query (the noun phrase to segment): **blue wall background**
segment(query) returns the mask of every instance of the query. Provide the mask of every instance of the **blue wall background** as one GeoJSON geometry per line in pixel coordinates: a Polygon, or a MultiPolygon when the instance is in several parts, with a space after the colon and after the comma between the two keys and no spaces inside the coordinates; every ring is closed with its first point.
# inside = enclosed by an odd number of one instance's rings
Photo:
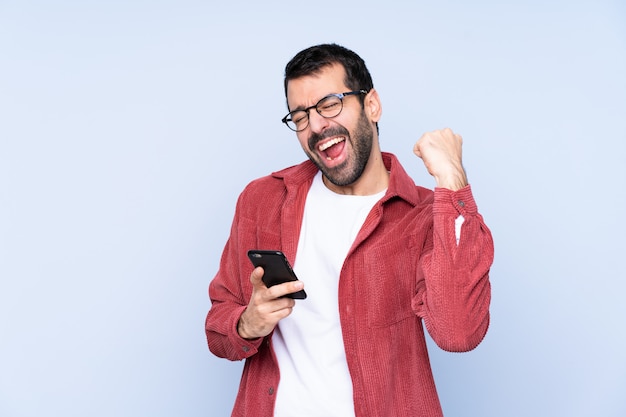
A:
{"type": "Polygon", "coordinates": [[[432,347],[432,362],[446,416],[626,416],[626,274],[624,263],[626,224],[626,5],[620,1],[449,1],[431,2],[319,1],[314,3],[161,1],[0,1],[0,416],[228,416],[233,404],[242,365],[213,357],[206,347],[203,324],[208,305],[207,286],[215,273],[238,193],[249,180],[305,159],[295,137],[279,122],[285,111],[282,83],[283,66],[300,49],[321,42],[335,41],[356,50],[367,61],[383,103],[381,146],[397,154],[416,182],[431,187],[434,183],[410,149],[423,132],[448,126],[465,136],[464,160],[479,206],[496,239],[496,260],[492,270],[492,324],[486,340],[471,354],[449,354],[432,347]]]}

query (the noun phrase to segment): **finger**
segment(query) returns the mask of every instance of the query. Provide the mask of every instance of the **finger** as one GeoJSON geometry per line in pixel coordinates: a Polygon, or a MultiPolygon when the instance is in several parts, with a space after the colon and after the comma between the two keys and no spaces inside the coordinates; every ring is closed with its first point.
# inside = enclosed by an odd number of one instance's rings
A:
{"type": "Polygon", "coordinates": [[[293,311],[293,310],[295,304],[284,308],[277,311],[273,314],[273,318],[276,322],[276,323],[290,315],[293,311]]]}
{"type": "Polygon", "coordinates": [[[279,298],[285,295],[293,293],[302,290],[304,286],[303,282],[298,280],[296,281],[292,281],[272,286],[268,291],[271,295],[272,298],[279,298]]]}
{"type": "Polygon", "coordinates": [[[423,135],[415,144],[413,148],[413,151],[415,155],[421,158],[422,156],[421,148],[423,141],[423,135]]]}
{"type": "Polygon", "coordinates": [[[446,128],[441,131],[442,135],[442,137],[446,138],[453,138],[457,141],[462,142],[462,136],[456,133],[451,129],[450,128],[446,128]]]}
{"type": "Polygon", "coordinates": [[[274,313],[279,314],[283,314],[291,312],[291,311],[295,305],[295,300],[285,297],[284,298],[280,298],[274,301],[274,313]]]}
{"type": "Polygon", "coordinates": [[[285,297],[269,300],[268,300],[258,306],[257,311],[258,316],[262,318],[263,322],[273,327],[280,319],[290,314],[295,304],[295,300],[285,297]]]}
{"type": "Polygon", "coordinates": [[[262,282],[262,278],[264,274],[264,271],[262,267],[256,267],[252,272],[250,276],[250,281],[255,288],[260,289],[264,287],[266,285],[262,282]]]}
{"type": "Polygon", "coordinates": [[[455,136],[455,135],[452,129],[446,127],[440,131],[443,137],[444,136],[455,136]]]}

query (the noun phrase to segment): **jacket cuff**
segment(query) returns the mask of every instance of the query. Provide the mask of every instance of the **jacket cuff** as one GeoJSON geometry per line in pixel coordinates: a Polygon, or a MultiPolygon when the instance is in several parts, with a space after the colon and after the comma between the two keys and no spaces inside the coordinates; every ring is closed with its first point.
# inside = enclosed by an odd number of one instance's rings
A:
{"type": "Polygon", "coordinates": [[[262,337],[254,339],[245,339],[240,336],[238,332],[238,322],[246,307],[244,306],[238,309],[233,315],[234,320],[231,324],[230,340],[240,359],[245,359],[256,354],[264,339],[262,337]]]}
{"type": "Polygon", "coordinates": [[[436,187],[434,193],[433,214],[440,214],[461,215],[465,217],[476,214],[478,210],[471,190],[471,186],[468,185],[460,190],[454,191],[444,188],[436,187]]]}

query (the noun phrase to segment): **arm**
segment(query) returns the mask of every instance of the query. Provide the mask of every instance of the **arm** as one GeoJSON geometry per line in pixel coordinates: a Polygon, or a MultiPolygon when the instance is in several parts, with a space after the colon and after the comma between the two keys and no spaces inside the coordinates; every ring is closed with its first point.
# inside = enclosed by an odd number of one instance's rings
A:
{"type": "Polygon", "coordinates": [[[252,265],[247,258],[247,250],[258,244],[256,224],[249,219],[257,218],[255,208],[259,205],[252,205],[249,201],[256,201],[255,197],[250,197],[244,192],[238,201],[230,236],[222,254],[219,271],[209,286],[209,295],[213,303],[205,321],[205,329],[209,348],[215,355],[232,360],[240,360],[254,355],[258,350],[265,336],[272,332],[279,320],[289,315],[295,303],[293,299],[281,297],[285,294],[301,290],[304,285],[299,281],[286,283],[267,288],[262,281],[263,268],[252,269],[252,265]],[[251,208],[243,219],[242,212],[251,208]]]}
{"type": "Polygon", "coordinates": [[[423,319],[427,328],[433,339],[442,349],[452,351],[468,351],[477,346],[485,335],[489,324],[490,287],[488,272],[493,261],[493,242],[491,234],[477,210],[461,161],[462,138],[449,129],[425,134],[415,146],[414,151],[424,162],[428,170],[437,182],[433,207],[433,222],[432,239],[428,243],[419,265],[423,279],[419,281],[418,294],[414,300],[414,308],[423,319]],[[464,219],[458,244],[455,234],[455,220],[461,215],[464,219]]]}
{"type": "Polygon", "coordinates": [[[247,303],[248,290],[245,286],[244,280],[240,278],[245,272],[241,267],[237,249],[239,240],[237,214],[231,229],[231,234],[225,246],[221,257],[219,270],[209,286],[209,296],[211,300],[211,307],[207,315],[205,323],[205,330],[209,348],[216,356],[226,358],[230,360],[241,360],[255,354],[260,346],[262,339],[254,340],[247,340],[240,336],[237,330],[239,319],[246,307],[247,303]]]}
{"type": "Polygon", "coordinates": [[[414,308],[423,319],[430,334],[439,347],[448,351],[468,351],[476,347],[486,334],[489,323],[490,285],[489,278],[489,270],[493,260],[494,252],[492,236],[479,213],[471,193],[471,188],[468,186],[456,192],[441,188],[435,189],[435,200],[433,206],[433,226],[432,241],[428,243],[428,248],[420,260],[420,268],[423,279],[419,281],[418,295],[414,301],[414,308]],[[459,214],[463,215],[464,219],[458,246],[455,235],[455,220],[459,214]]]}

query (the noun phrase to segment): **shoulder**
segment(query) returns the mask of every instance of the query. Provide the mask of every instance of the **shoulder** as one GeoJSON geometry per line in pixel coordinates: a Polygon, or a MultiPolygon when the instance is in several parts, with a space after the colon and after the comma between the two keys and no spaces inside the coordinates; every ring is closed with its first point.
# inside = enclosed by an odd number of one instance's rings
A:
{"type": "Polygon", "coordinates": [[[251,201],[262,201],[266,204],[270,204],[278,200],[282,200],[281,196],[285,196],[289,192],[297,189],[304,184],[309,184],[317,171],[317,167],[308,160],[297,165],[291,166],[256,179],[246,185],[239,197],[239,204],[251,201]]]}
{"type": "Polygon", "coordinates": [[[390,173],[390,179],[387,198],[391,198],[398,197],[412,206],[420,206],[433,204],[433,190],[417,185],[405,170],[396,156],[390,153],[383,152],[383,158],[385,165],[390,173]]]}

